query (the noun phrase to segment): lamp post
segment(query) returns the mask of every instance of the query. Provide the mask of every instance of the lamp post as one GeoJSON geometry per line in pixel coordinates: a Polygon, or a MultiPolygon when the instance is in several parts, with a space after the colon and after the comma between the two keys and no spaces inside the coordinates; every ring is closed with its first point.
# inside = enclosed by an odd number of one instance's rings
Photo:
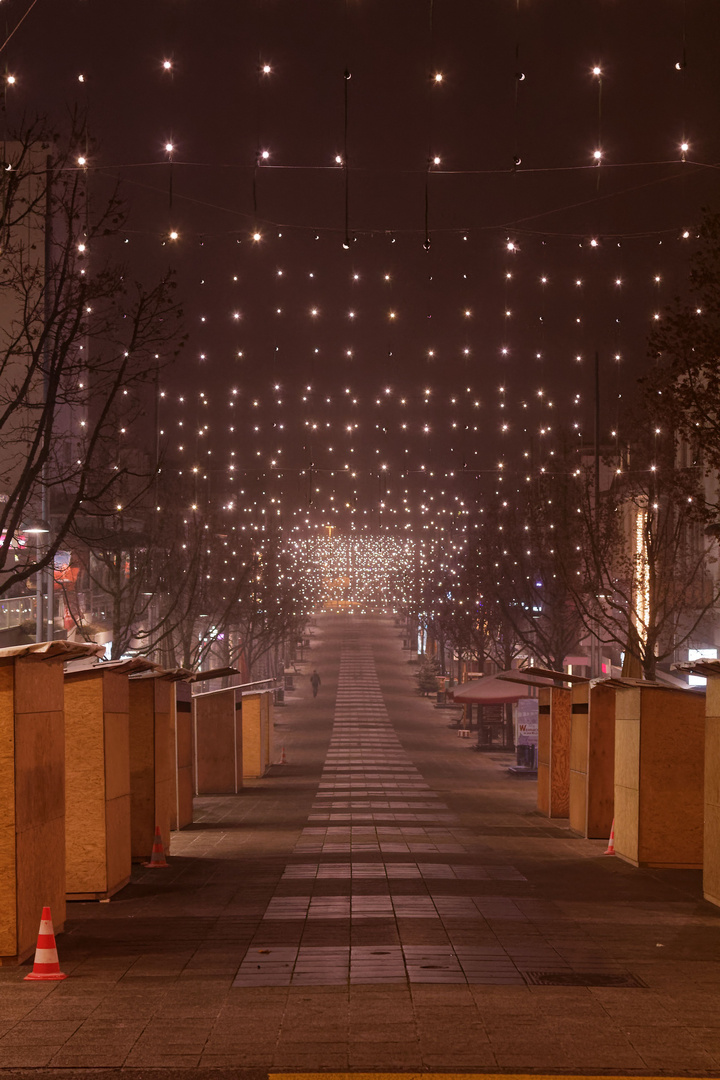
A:
{"type": "MultiPolygon", "coordinates": [[[[45,589],[44,582],[46,575],[45,569],[38,569],[36,575],[36,643],[45,641],[44,608],[43,597],[45,589]]],[[[36,562],[40,563],[41,545],[40,536],[49,534],[50,530],[47,522],[40,522],[21,528],[26,535],[34,535],[36,539],[36,562]]],[[[52,572],[50,571],[47,588],[48,598],[48,620],[52,619],[52,572]]]]}

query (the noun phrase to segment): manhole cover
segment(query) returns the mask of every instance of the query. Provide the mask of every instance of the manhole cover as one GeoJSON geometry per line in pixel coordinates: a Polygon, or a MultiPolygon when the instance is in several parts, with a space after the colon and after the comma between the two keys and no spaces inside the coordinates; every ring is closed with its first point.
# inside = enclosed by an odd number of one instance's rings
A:
{"type": "Polygon", "coordinates": [[[524,974],[525,981],[532,985],[549,986],[566,986],[636,988],[647,988],[647,984],[635,975],[628,973],[565,972],[527,971],[524,974]]]}

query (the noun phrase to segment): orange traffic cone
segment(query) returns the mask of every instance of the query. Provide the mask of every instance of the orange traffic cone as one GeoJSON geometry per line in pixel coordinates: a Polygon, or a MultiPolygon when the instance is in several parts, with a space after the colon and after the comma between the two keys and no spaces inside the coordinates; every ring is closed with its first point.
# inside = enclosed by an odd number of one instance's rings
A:
{"type": "Polygon", "coordinates": [[[164,850],[160,829],[160,827],[156,825],[151,857],[150,861],[142,864],[143,866],[153,868],[163,868],[169,865],[166,860],[164,850]]]}
{"type": "Polygon", "coordinates": [[[283,765],[287,765],[288,763],[286,759],[285,749],[284,744],[281,749],[281,758],[279,764],[283,765]]]}
{"type": "Polygon", "coordinates": [[[611,832],[607,848],[603,854],[606,855],[615,855],[614,830],[614,819],[613,819],[611,828],[611,832]]]}
{"type": "Polygon", "coordinates": [[[68,976],[60,971],[59,962],[55,939],[50,907],[43,907],[32,973],[25,976],[25,980],[38,981],[58,981],[63,980],[68,976]]]}

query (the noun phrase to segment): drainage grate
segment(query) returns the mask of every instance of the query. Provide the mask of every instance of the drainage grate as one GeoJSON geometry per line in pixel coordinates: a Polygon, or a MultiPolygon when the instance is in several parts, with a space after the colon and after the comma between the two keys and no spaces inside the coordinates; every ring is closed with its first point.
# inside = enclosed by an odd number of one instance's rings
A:
{"type": "Polygon", "coordinates": [[[612,973],[578,972],[527,971],[523,972],[526,982],[532,985],[547,986],[565,986],[627,988],[647,988],[647,984],[637,976],[629,973],[612,973]]]}

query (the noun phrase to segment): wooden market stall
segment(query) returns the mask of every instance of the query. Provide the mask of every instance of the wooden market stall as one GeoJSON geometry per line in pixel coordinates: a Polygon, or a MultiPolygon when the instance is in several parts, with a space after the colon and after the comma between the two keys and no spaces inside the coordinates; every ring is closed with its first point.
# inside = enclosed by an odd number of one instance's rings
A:
{"type": "Polygon", "coordinates": [[[0,649],[0,964],[20,963],[34,952],[43,906],[50,906],[56,932],[62,931],[65,920],[65,764],[63,664],[65,660],[102,654],[102,646],[56,641],[0,649]]]}
{"type": "Polygon", "coordinates": [[[705,722],[703,794],[704,805],[703,848],[703,891],[705,899],[720,907],[720,661],[706,659],[674,665],[677,669],[706,678],[707,682],[705,698],[705,722]]]}
{"type": "Polygon", "coordinates": [[[616,691],[614,800],[615,804],[615,853],[635,866],[670,868],[700,868],[703,864],[704,775],[705,761],[705,695],[701,692],[631,679],[613,679],[608,682],[616,691]]]}
{"type": "Polygon", "coordinates": [[[128,882],[131,871],[131,795],[129,705],[129,674],[153,667],[146,659],[135,658],[101,663],[84,660],[67,664],[65,672],[65,709],[66,895],[69,900],[103,899],[112,896],[128,882]]]}

